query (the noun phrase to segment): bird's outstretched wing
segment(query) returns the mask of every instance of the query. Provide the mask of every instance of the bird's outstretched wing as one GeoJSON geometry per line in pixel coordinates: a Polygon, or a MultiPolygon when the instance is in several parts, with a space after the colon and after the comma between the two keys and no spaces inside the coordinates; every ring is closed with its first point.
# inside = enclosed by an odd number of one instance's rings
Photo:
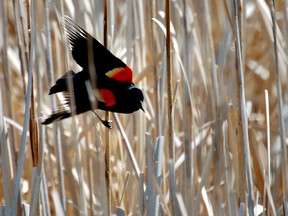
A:
{"type": "Polygon", "coordinates": [[[74,21],[69,17],[65,15],[65,20],[64,25],[66,32],[72,48],[72,55],[75,61],[85,70],[89,71],[89,60],[94,64],[97,76],[101,76],[105,75],[110,78],[114,79],[121,82],[125,82],[132,83],[133,77],[133,73],[131,69],[121,60],[115,56],[108,50],[99,42],[83,29],[74,23],[74,21]]]}

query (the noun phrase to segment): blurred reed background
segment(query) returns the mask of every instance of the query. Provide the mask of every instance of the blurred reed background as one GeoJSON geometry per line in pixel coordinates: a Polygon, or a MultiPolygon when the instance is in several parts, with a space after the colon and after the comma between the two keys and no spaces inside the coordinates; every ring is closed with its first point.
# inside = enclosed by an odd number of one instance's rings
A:
{"type": "Polygon", "coordinates": [[[222,0],[160,0],[110,0],[84,1],[70,0],[58,1],[0,0],[0,7],[0,120],[1,148],[0,189],[0,215],[58,215],[217,215],[279,215],[288,214],[287,131],[287,66],[288,0],[279,0],[274,8],[273,0],[222,0]],[[109,118],[113,121],[113,128],[109,132],[91,111],[46,127],[41,124],[43,116],[47,116],[59,101],[59,97],[48,95],[49,87],[69,69],[80,70],[72,58],[63,26],[64,15],[68,15],[101,42],[106,41],[108,49],[134,69],[134,82],[144,91],[146,113],[139,111],[129,115],[111,113],[109,118]]]}

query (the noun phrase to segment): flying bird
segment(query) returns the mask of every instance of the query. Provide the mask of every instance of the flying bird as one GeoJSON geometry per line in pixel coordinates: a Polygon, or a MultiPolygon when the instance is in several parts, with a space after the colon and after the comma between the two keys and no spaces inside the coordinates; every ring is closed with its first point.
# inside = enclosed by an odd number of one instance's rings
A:
{"type": "Polygon", "coordinates": [[[72,55],[77,64],[83,68],[78,74],[73,71],[66,72],[62,77],[57,80],[55,85],[51,87],[49,95],[62,92],[65,99],[59,107],[53,111],[51,115],[42,122],[42,124],[46,125],[72,116],[72,112],[71,97],[74,96],[75,113],[80,114],[91,110],[101,121],[106,127],[111,128],[111,122],[103,120],[98,116],[94,109],[94,108],[118,113],[132,113],[140,109],[144,110],[142,105],[144,100],[143,94],[141,90],[134,85],[133,80],[133,70],[121,60],[115,56],[100,43],[82,28],[75,24],[71,18],[65,16],[64,27],[71,46],[72,55]],[[68,89],[68,77],[70,76],[73,82],[73,94],[70,93],[68,89]],[[97,85],[93,90],[91,86],[93,82],[97,85]],[[92,102],[94,97],[95,103],[92,102]]]}

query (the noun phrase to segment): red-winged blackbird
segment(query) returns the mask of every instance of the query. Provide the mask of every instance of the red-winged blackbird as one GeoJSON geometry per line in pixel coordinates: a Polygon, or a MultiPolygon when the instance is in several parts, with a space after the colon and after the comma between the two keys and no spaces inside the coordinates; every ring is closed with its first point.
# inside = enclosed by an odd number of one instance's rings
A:
{"type": "MultiPolygon", "coordinates": [[[[75,102],[75,111],[77,115],[93,109],[89,97],[89,93],[96,97],[97,102],[95,103],[98,109],[114,112],[123,113],[131,113],[140,109],[144,111],[142,105],[144,99],[142,91],[133,84],[133,72],[125,63],[115,56],[94,38],[83,29],[75,24],[69,17],[65,17],[64,26],[72,48],[72,55],[77,64],[81,66],[83,70],[77,73],[73,71],[68,72],[63,76],[57,80],[55,85],[50,89],[49,95],[60,92],[64,92],[65,100],[64,104],[51,114],[42,124],[49,124],[53,122],[67,118],[71,116],[71,111],[70,96],[68,88],[68,76],[72,76],[75,102]],[[92,91],[88,91],[87,84],[92,80],[90,80],[89,59],[91,55],[94,68],[96,72],[96,77],[95,75],[97,89],[92,91]],[[90,46],[92,50],[90,52],[90,46]]],[[[104,121],[94,112],[97,116],[107,127],[111,127],[110,122],[104,121]]]]}

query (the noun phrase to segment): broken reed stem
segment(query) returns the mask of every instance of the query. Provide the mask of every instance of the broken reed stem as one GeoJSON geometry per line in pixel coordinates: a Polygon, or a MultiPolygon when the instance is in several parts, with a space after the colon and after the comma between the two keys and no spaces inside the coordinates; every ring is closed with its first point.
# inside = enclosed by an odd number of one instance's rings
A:
{"type": "Polygon", "coordinates": [[[270,188],[271,180],[271,168],[270,170],[271,164],[271,160],[270,155],[271,157],[270,142],[270,115],[269,98],[269,94],[268,90],[265,89],[264,93],[265,99],[265,106],[266,116],[265,114],[266,120],[266,124],[267,142],[267,149],[268,157],[267,155],[268,160],[268,164],[267,168],[268,172],[267,171],[268,177],[268,185],[270,188]]]}
{"type": "Polygon", "coordinates": [[[248,128],[248,123],[246,109],[245,95],[244,86],[244,72],[242,58],[241,43],[240,38],[239,27],[238,23],[237,4],[236,0],[233,0],[233,14],[234,28],[234,32],[236,39],[236,48],[237,62],[238,78],[240,107],[241,111],[241,120],[243,136],[243,146],[245,157],[245,166],[247,178],[248,198],[248,207],[249,215],[254,215],[254,201],[253,190],[252,175],[250,158],[250,154],[248,128]]]}
{"type": "MultiPolygon", "coordinates": [[[[105,130],[105,138],[106,142],[105,149],[105,172],[107,191],[107,199],[108,215],[111,215],[111,199],[110,180],[110,145],[109,147],[110,141],[110,130],[111,129],[107,128],[105,130]]],[[[108,0],[104,0],[104,27],[103,25],[104,31],[104,39],[103,37],[104,43],[104,45],[107,49],[108,45],[108,0]]],[[[109,121],[110,117],[109,111],[106,111],[105,114],[105,119],[109,121]]]]}
{"type": "Polygon", "coordinates": [[[283,112],[283,101],[282,97],[281,80],[279,72],[278,55],[278,44],[276,32],[275,10],[275,2],[274,0],[270,0],[270,8],[272,23],[273,36],[274,44],[273,42],[274,48],[275,62],[276,80],[277,84],[278,107],[279,117],[280,135],[282,158],[282,169],[283,175],[282,173],[284,194],[283,200],[284,214],[287,215],[288,213],[288,189],[287,184],[288,180],[287,167],[288,162],[287,157],[287,151],[285,141],[286,137],[285,136],[285,126],[283,112]]]}

